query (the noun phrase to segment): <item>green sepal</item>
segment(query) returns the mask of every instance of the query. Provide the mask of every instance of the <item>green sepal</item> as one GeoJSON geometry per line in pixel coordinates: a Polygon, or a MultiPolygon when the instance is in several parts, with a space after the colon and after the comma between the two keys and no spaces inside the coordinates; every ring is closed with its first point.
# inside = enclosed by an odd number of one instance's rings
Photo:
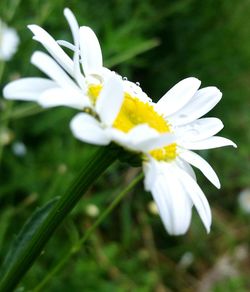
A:
{"type": "Polygon", "coordinates": [[[127,150],[123,149],[121,151],[122,155],[118,158],[120,162],[126,163],[133,167],[140,167],[142,164],[142,157],[141,153],[135,152],[125,151],[127,150]]]}

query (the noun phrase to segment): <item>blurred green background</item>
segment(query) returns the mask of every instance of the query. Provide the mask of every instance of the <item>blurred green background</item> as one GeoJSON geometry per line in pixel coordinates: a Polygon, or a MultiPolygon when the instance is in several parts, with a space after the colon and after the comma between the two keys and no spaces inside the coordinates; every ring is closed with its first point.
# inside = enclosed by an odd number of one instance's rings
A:
{"type": "MultiPolygon", "coordinates": [[[[32,39],[32,34],[25,26],[33,23],[43,26],[54,38],[72,41],[70,31],[63,15],[63,7],[70,7],[81,25],[88,25],[94,29],[101,43],[105,64],[135,82],[139,82],[148,95],[157,100],[172,86],[184,77],[194,76],[202,80],[202,86],[216,85],[223,93],[223,99],[209,115],[219,117],[225,126],[221,134],[237,143],[239,149],[225,148],[201,152],[213,166],[221,179],[222,189],[218,190],[212,186],[197,172],[199,182],[211,205],[213,216],[212,232],[207,235],[195,211],[189,232],[184,236],[170,237],[165,231],[159,217],[150,211],[151,195],[140,185],[122,201],[109,218],[105,220],[78,254],[74,256],[58,274],[44,287],[42,291],[186,291],[250,291],[249,271],[250,214],[243,213],[238,204],[238,193],[250,186],[250,157],[249,153],[250,127],[250,2],[246,0],[237,1],[213,0],[157,0],[151,1],[113,0],[107,1],[53,0],[0,0],[0,17],[18,31],[21,41],[18,51],[12,60],[6,63],[0,85],[1,89],[8,81],[21,76],[40,76],[40,72],[29,63],[32,51],[43,48],[32,39]]],[[[0,257],[2,261],[10,243],[33,211],[55,196],[61,195],[81,168],[84,160],[94,148],[75,140],[69,129],[69,121],[76,111],[64,108],[42,110],[32,103],[6,101],[0,98],[0,257]]],[[[117,161],[95,184],[57,231],[38,260],[23,280],[20,291],[33,291],[46,274],[61,258],[94,221],[96,215],[89,211],[94,204],[101,212],[121,189],[129,183],[138,170],[117,161]]]]}

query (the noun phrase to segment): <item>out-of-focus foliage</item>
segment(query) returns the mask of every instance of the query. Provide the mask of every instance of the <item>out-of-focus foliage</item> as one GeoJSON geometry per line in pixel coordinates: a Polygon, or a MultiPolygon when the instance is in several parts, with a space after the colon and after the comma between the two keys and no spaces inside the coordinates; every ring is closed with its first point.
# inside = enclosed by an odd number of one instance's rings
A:
{"type": "MultiPolygon", "coordinates": [[[[222,190],[216,190],[198,173],[198,179],[208,198],[213,210],[213,222],[211,234],[207,236],[199,220],[195,215],[189,232],[184,236],[175,238],[167,235],[159,218],[148,211],[148,204],[151,200],[150,194],[144,193],[142,185],[129,195],[102,225],[77,255],[46,285],[45,291],[226,291],[246,291],[250,289],[249,274],[249,258],[250,218],[238,209],[237,196],[240,190],[249,187],[250,164],[249,160],[250,126],[249,104],[250,96],[250,1],[198,0],[111,1],[47,0],[0,0],[0,17],[17,30],[21,38],[19,50],[11,62],[6,63],[0,84],[1,88],[9,81],[20,76],[40,76],[40,72],[30,64],[29,59],[34,50],[43,48],[31,39],[32,35],[25,26],[32,23],[40,24],[57,39],[71,40],[70,32],[63,15],[63,8],[68,5],[75,14],[80,24],[92,27],[100,39],[106,64],[133,81],[139,81],[144,90],[154,99],[158,99],[173,85],[184,77],[195,76],[202,80],[202,86],[216,85],[223,93],[223,99],[211,114],[221,118],[226,126],[222,134],[238,143],[238,149],[225,148],[203,152],[204,157],[214,166],[222,182],[222,190]]],[[[84,145],[73,138],[68,124],[75,111],[63,108],[40,111],[34,104],[6,101],[0,98],[0,256],[2,261],[10,243],[25,221],[35,209],[54,197],[62,194],[81,167],[83,159],[93,150],[92,146],[84,145]],[[25,143],[26,153],[17,151],[18,142],[25,143]]],[[[116,163],[95,184],[56,233],[22,283],[25,290],[32,290],[92,223],[94,219],[85,214],[88,204],[95,204],[101,211],[132,178],[134,170],[127,165],[116,163]]]]}

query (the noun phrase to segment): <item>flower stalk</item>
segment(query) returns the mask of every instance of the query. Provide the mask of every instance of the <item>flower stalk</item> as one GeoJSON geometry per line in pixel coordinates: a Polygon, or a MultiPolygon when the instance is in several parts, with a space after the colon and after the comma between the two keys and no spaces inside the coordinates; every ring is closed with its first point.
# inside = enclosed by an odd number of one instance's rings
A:
{"type": "Polygon", "coordinates": [[[69,188],[68,190],[54,206],[48,215],[46,219],[36,231],[31,240],[26,245],[22,253],[5,274],[1,275],[0,292],[6,292],[13,291],[28,270],[36,259],[41,253],[44,247],[56,229],[77,203],[92,184],[118,157],[120,153],[119,148],[107,147],[98,148],[95,152],[91,154],[85,162],[84,167],[78,176],[69,188]]]}
{"type": "Polygon", "coordinates": [[[99,217],[93,224],[85,233],[71,248],[62,258],[58,263],[47,275],[39,284],[36,288],[34,288],[33,292],[36,292],[43,291],[44,287],[47,283],[50,280],[57,274],[70,259],[71,257],[80,251],[83,245],[90,237],[97,228],[121,201],[128,192],[129,192],[143,179],[144,175],[143,173],[139,173],[130,183],[130,184],[121,191],[108,206],[101,214],[99,217]]]}

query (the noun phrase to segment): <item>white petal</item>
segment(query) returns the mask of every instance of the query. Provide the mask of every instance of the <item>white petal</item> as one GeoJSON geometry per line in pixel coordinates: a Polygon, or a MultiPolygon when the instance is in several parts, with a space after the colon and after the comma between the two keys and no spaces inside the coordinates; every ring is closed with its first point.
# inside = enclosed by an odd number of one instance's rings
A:
{"type": "Polygon", "coordinates": [[[198,89],[201,83],[197,78],[191,77],[183,80],[178,83],[173,87],[157,102],[156,107],[157,110],[166,116],[173,114],[185,105],[191,99],[198,89]]]}
{"type": "Polygon", "coordinates": [[[100,81],[104,82],[106,81],[116,72],[109,70],[109,69],[105,67],[102,67],[97,70],[96,71],[96,75],[94,74],[93,73],[92,77],[97,78],[98,81],[102,80],[100,81]]]}
{"type": "Polygon", "coordinates": [[[199,141],[189,142],[179,142],[179,145],[184,148],[191,150],[200,150],[217,148],[227,146],[232,146],[236,148],[237,148],[237,145],[233,142],[230,140],[226,138],[217,136],[214,136],[207,139],[199,141]]]}
{"type": "Polygon", "coordinates": [[[110,142],[110,140],[105,133],[105,132],[100,126],[100,125],[96,119],[89,115],[84,113],[79,113],[81,114],[78,114],[72,119],[70,123],[70,127],[72,131],[74,136],[80,140],[85,142],[97,145],[108,145],[110,142]]]}
{"type": "Polygon", "coordinates": [[[122,85],[122,82],[119,77],[114,74],[112,74],[112,75],[104,84],[96,103],[96,110],[105,126],[111,126],[113,123],[120,110],[124,97],[122,85]]]}
{"type": "Polygon", "coordinates": [[[127,135],[128,135],[128,141],[130,141],[130,143],[133,143],[135,147],[139,150],[143,152],[152,150],[166,146],[176,141],[176,139],[175,135],[171,134],[172,133],[161,134],[154,129],[150,128],[147,124],[143,124],[133,128],[127,135]]]}
{"type": "Polygon", "coordinates": [[[204,194],[198,185],[186,172],[179,168],[177,168],[172,171],[179,177],[179,180],[182,184],[190,198],[194,204],[201,219],[208,233],[209,231],[210,233],[211,219],[212,221],[211,210],[207,200],[204,194]]]}
{"type": "Polygon", "coordinates": [[[67,8],[65,9],[64,10],[64,14],[69,24],[73,37],[76,49],[74,52],[74,76],[77,81],[79,86],[83,89],[85,89],[85,81],[83,75],[82,75],[80,70],[79,53],[79,26],[76,19],[74,15],[71,11],[71,10],[67,8]]]}
{"type": "Polygon", "coordinates": [[[144,152],[144,153],[157,148],[168,145],[174,142],[176,139],[174,135],[170,133],[164,134],[159,134],[156,130],[151,128],[147,124],[143,124],[133,128],[132,130],[127,133],[121,131],[114,128],[106,130],[109,134],[113,141],[127,149],[140,152],[144,152]]]}
{"type": "Polygon", "coordinates": [[[168,232],[173,235],[180,235],[185,233],[190,225],[191,217],[192,203],[187,195],[185,190],[182,185],[178,180],[176,176],[172,175],[172,171],[170,166],[165,163],[157,163],[158,167],[161,168],[162,173],[157,176],[154,184],[152,184],[151,190],[155,201],[158,207],[160,215],[163,221],[165,227],[168,232]]]}
{"type": "Polygon", "coordinates": [[[79,26],[77,21],[74,15],[70,9],[69,8],[65,8],[64,10],[64,14],[69,24],[73,37],[74,41],[78,43],[79,43],[79,26]]]}
{"type": "Polygon", "coordinates": [[[29,25],[28,28],[33,32],[34,36],[33,38],[42,44],[55,60],[72,76],[74,72],[73,67],[73,62],[70,58],[62,49],[57,43],[45,30],[40,27],[36,25],[29,25]]]}
{"type": "Polygon", "coordinates": [[[91,74],[95,74],[102,66],[103,65],[101,48],[98,40],[95,34],[92,29],[86,26],[82,26],[79,31],[80,35],[80,44],[81,56],[83,68],[85,75],[91,74]]]}
{"type": "Polygon", "coordinates": [[[220,188],[220,182],[218,177],[213,169],[202,157],[195,153],[191,151],[186,150],[179,153],[180,157],[187,161],[189,163],[196,167],[206,176],[208,180],[218,188],[220,188]]]}
{"type": "Polygon", "coordinates": [[[69,91],[61,88],[56,87],[58,88],[54,88],[47,90],[41,94],[38,99],[38,103],[44,107],[66,106],[67,106],[81,110],[86,107],[90,106],[89,100],[83,95],[79,92],[73,90],[69,91]]]}
{"type": "Polygon", "coordinates": [[[137,98],[144,102],[150,102],[152,101],[142,90],[140,86],[132,82],[127,80],[123,80],[123,86],[124,92],[128,93],[129,95],[137,98]]]}
{"type": "Polygon", "coordinates": [[[57,40],[57,43],[61,46],[63,46],[73,51],[73,53],[76,49],[76,46],[67,41],[63,40],[57,40]]]}
{"type": "Polygon", "coordinates": [[[196,141],[206,139],[216,134],[223,128],[223,124],[220,119],[216,118],[202,118],[186,125],[174,128],[174,131],[179,139],[183,141],[196,141]]]}
{"type": "Polygon", "coordinates": [[[183,125],[191,122],[199,118],[204,115],[212,109],[220,100],[222,96],[222,93],[215,87],[207,87],[197,91],[197,92],[190,101],[190,102],[185,105],[181,110],[170,116],[168,118],[171,123],[175,125],[183,125]]]}
{"type": "Polygon", "coordinates": [[[53,59],[43,52],[37,51],[32,55],[31,59],[31,63],[35,65],[37,67],[52,79],[60,86],[64,88],[73,88],[78,89],[77,85],[72,81],[72,80],[63,70],[53,59]]]}
{"type": "Polygon", "coordinates": [[[179,157],[177,157],[175,161],[175,162],[178,166],[179,167],[189,174],[195,181],[197,180],[196,177],[196,175],[193,169],[189,163],[188,163],[184,160],[179,157]]]}
{"type": "Polygon", "coordinates": [[[134,140],[130,138],[128,134],[116,129],[117,128],[108,128],[104,130],[106,131],[106,133],[110,138],[113,141],[117,144],[125,148],[125,149],[138,152],[138,147],[134,140]]]}
{"type": "Polygon", "coordinates": [[[3,90],[3,94],[5,98],[10,99],[25,100],[36,101],[40,94],[46,90],[57,86],[55,82],[48,79],[42,78],[21,78],[23,79],[16,80],[11,82],[5,86],[3,90]]]}
{"type": "Polygon", "coordinates": [[[143,163],[143,171],[145,175],[144,178],[144,186],[146,191],[151,191],[151,188],[152,190],[154,184],[155,184],[158,173],[157,167],[157,163],[154,158],[148,157],[149,161],[143,163]]]}

